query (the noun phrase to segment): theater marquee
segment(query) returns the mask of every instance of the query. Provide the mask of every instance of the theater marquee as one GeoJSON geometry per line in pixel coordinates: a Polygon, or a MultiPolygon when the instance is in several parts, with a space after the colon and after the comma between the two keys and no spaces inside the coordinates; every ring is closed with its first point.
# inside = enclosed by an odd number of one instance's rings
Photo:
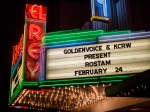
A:
{"type": "Polygon", "coordinates": [[[46,79],[57,79],[66,78],[87,77],[98,76],[111,75],[124,74],[141,72],[150,68],[150,39],[140,39],[136,40],[132,40],[116,42],[98,44],[94,44],[90,45],[82,46],[71,47],[54,49],[49,49],[47,50],[46,69],[46,79]]]}

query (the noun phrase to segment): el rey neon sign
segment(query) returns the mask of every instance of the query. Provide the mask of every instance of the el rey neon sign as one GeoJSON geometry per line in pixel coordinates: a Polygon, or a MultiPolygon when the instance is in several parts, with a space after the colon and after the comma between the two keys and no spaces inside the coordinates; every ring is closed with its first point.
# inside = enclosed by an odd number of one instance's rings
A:
{"type": "MultiPolygon", "coordinates": [[[[40,59],[39,58],[40,50],[40,43],[39,43],[41,39],[42,30],[43,29],[39,27],[41,26],[34,24],[29,24],[29,34],[28,39],[31,40],[32,40],[32,42],[28,45],[27,50],[28,56],[33,59],[36,60],[40,59]],[[33,41],[36,41],[35,40],[37,41],[35,42],[33,42],[33,41]]],[[[40,63],[38,62],[35,63],[35,65],[32,65],[32,62],[28,60],[26,63],[27,68],[30,73],[30,78],[35,78],[35,75],[39,68],[40,67],[40,63]]]]}
{"type": "Polygon", "coordinates": [[[39,56],[40,58],[40,45],[42,37],[41,35],[44,33],[44,29],[43,25],[44,27],[46,20],[46,7],[42,7],[40,4],[40,6],[34,5],[28,5],[27,3],[26,8],[26,20],[27,26],[26,33],[27,31],[26,44],[26,66],[28,73],[25,73],[30,75],[28,76],[32,79],[35,79],[36,77],[36,75],[40,67],[39,56]]]}

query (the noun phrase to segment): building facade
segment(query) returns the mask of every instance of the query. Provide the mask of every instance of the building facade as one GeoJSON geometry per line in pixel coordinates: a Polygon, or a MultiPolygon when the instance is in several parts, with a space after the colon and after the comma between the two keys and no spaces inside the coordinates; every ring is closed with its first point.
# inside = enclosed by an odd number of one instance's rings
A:
{"type": "MultiPolygon", "coordinates": [[[[41,5],[33,5],[27,4],[25,11],[25,19],[24,32],[18,44],[14,46],[10,84],[10,96],[9,103],[10,107],[33,109],[40,110],[53,109],[61,111],[72,111],[77,110],[91,104],[105,100],[109,96],[117,96],[120,92],[122,90],[126,91],[127,87],[130,85],[122,87],[115,86],[116,83],[123,82],[123,80],[134,77],[150,68],[150,31],[137,31],[138,27],[147,30],[150,28],[144,25],[140,27],[142,23],[136,24],[136,20],[141,21],[137,18],[133,23],[132,17],[129,13],[131,8],[131,1],[127,0],[91,0],[91,10],[92,14],[91,19],[92,22],[86,22],[82,28],[69,30],[50,32],[46,33],[47,8],[41,5]]],[[[132,83],[136,85],[133,79],[132,83]]],[[[142,85],[145,89],[146,85],[142,85]]],[[[150,77],[147,74],[147,79],[150,77]]],[[[132,7],[136,10],[135,6],[132,7]]],[[[117,108],[111,108],[112,110],[117,108]]],[[[147,17],[145,21],[149,18],[147,17]]],[[[145,4],[146,2],[141,3],[145,4]]],[[[109,110],[104,109],[105,111],[109,110]]]]}

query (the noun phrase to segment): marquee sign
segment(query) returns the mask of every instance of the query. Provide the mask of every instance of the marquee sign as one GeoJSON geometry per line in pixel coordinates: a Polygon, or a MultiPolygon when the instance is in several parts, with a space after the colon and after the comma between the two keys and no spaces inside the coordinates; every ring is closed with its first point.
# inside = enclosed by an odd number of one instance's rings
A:
{"type": "Polygon", "coordinates": [[[101,76],[123,74],[136,73],[141,72],[150,68],[150,39],[138,39],[136,40],[132,40],[115,42],[98,44],[94,44],[90,45],[82,46],[71,47],[54,49],[49,49],[47,50],[46,69],[46,79],[56,79],[69,78],[86,77],[101,76]]]}
{"type": "Polygon", "coordinates": [[[25,79],[36,79],[38,80],[40,65],[40,48],[41,44],[42,34],[46,32],[45,30],[46,26],[46,7],[35,5],[28,5],[27,3],[26,8],[26,20],[25,29],[26,41],[25,54],[25,79]]]}

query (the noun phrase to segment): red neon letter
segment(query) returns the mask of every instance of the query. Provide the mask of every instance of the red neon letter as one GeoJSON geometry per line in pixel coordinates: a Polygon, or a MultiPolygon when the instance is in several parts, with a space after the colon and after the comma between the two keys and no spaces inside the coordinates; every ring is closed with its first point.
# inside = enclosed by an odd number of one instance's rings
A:
{"type": "Polygon", "coordinates": [[[26,65],[28,70],[30,73],[30,78],[35,78],[36,73],[38,70],[40,66],[40,63],[38,62],[37,61],[34,67],[31,65],[31,61],[27,61],[26,65]]]}
{"type": "Polygon", "coordinates": [[[27,51],[29,56],[34,59],[38,59],[39,57],[40,49],[39,51],[40,45],[39,43],[31,43],[28,47],[27,51]]]}
{"type": "Polygon", "coordinates": [[[43,17],[42,5],[40,5],[39,8],[39,19],[44,20],[46,20],[46,17],[45,16],[43,17]]]}
{"type": "Polygon", "coordinates": [[[34,36],[37,40],[37,41],[41,40],[41,36],[40,36],[42,33],[42,29],[40,28],[41,27],[35,24],[30,24],[29,29],[29,33],[30,31],[29,35],[29,39],[32,40],[34,36]]]}
{"type": "Polygon", "coordinates": [[[37,5],[33,5],[31,8],[30,12],[32,17],[36,19],[37,19],[37,16],[35,14],[39,13],[37,12],[38,6],[37,5]],[[35,10],[35,8],[36,8],[36,9],[35,10]]]}

